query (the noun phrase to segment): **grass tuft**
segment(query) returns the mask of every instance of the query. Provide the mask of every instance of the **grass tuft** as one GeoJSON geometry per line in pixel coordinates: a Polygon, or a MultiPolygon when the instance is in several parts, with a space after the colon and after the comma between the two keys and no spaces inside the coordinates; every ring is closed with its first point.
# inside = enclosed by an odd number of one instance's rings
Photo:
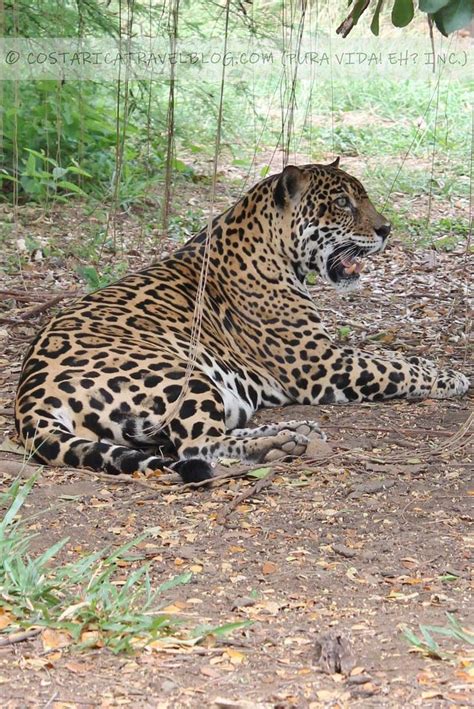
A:
{"type": "Polygon", "coordinates": [[[449,623],[445,626],[437,626],[419,625],[420,636],[407,627],[402,627],[402,632],[405,639],[412,646],[414,650],[434,659],[445,660],[457,664],[461,662],[464,666],[474,667],[474,632],[463,627],[454,615],[447,613],[446,614],[449,623]],[[446,649],[435,639],[434,635],[438,635],[457,644],[461,643],[465,646],[472,646],[473,650],[464,647],[459,650],[446,649]]]}
{"type": "MultiPolygon", "coordinates": [[[[62,632],[68,646],[83,649],[90,647],[107,647],[115,653],[130,652],[149,643],[177,634],[177,640],[185,640],[187,634],[180,630],[180,620],[161,610],[163,593],[191,581],[192,573],[184,573],[166,581],[154,589],[149,575],[150,563],[144,564],[123,578],[123,562],[127,560],[128,551],[148,537],[146,533],[112,551],[108,548],[84,556],[74,562],[64,563],[57,558],[69,539],[62,539],[34,558],[30,554],[32,535],[26,531],[24,522],[18,515],[37,479],[36,475],[23,484],[17,480],[0,498],[0,504],[9,506],[0,524],[0,608],[5,621],[0,637],[12,635],[25,629],[47,628],[62,632]]],[[[245,627],[249,623],[234,623],[211,628],[199,628],[192,633],[192,644],[211,634],[217,636],[245,627]]]]}

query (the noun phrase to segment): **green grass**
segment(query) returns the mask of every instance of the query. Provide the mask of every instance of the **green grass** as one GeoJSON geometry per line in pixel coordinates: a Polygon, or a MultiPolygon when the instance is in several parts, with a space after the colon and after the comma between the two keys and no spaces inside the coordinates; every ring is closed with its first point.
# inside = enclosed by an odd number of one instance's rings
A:
{"type": "Polygon", "coordinates": [[[473,651],[470,647],[474,648],[474,632],[463,627],[454,615],[446,613],[448,624],[444,626],[419,625],[419,635],[405,626],[402,630],[404,639],[417,651],[428,657],[441,660],[445,660],[457,664],[463,659],[463,665],[474,668],[474,658],[473,651]],[[441,636],[446,641],[443,646],[434,636],[441,636]],[[461,644],[461,648],[453,649],[452,644],[461,644]],[[447,641],[449,647],[445,647],[447,641]]]}
{"type": "Polygon", "coordinates": [[[423,195],[446,199],[463,197],[467,198],[469,194],[469,184],[467,179],[463,180],[448,166],[436,166],[432,176],[430,167],[411,168],[405,165],[400,169],[402,158],[400,158],[400,164],[381,164],[366,168],[366,173],[363,179],[368,189],[382,197],[396,191],[412,197],[423,195]]]}
{"type": "Polygon", "coordinates": [[[40,554],[32,557],[31,544],[34,536],[26,530],[26,521],[18,516],[38,477],[34,476],[23,484],[18,480],[0,497],[0,502],[7,510],[0,524],[0,607],[11,620],[10,624],[0,633],[0,637],[33,628],[48,628],[68,634],[70,648],[83,649],[92,646],[107,647],[115,653],[130,652],[147,644],[173,635],[191,644],[197,643],[207,635],[221,636],[240,628],[247,627],[248,623],[228,623],[217,627],[200,626],[189,632],[182,630],[178,619],[162,611],[164,592],[192,581],[192,572],[185,573],[165,581],[154,589],[150,574],[150,563],[144,564],[124,575],[124,565],[136,563],[137,554],[132,549],[148,536],[147,532],[114,550],[105,548],[68,563],[57,559],[69,539],[62,539],[40,554]]]}
{"type": "Polygon", "coordinates": [[[405,222],[405,232],[407,236],[407,241],[416,247],[431,246],[435,246],[437,250],[447,251],[451,251],[460,243],[468,237],[469,231],[469,226],[467,221],[460,219],[447,217],[428,223],[426,219],[410,219],[405,222]]]}

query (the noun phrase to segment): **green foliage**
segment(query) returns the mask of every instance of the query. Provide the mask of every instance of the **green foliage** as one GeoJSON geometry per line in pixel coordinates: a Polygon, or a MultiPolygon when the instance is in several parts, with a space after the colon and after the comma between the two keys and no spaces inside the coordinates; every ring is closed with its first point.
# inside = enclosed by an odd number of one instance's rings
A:
{"type": "Polygon", "coordinates": [[[203,209],[187,209],[178,215],[170,217],[168,227],[168,236],[174,241],[178,243],[182,243],[203,228],[205,224],[206,215],[203,209]]]}
{"type": "Polygon", "coordinates": [[[414,16],[414,11],[413,0],[394,0],[391,17],[393,25],[397,27],[405,27],[411,22],[414,16]]]}
{"type": "Polygon", "coordinates": [[[471,0],[419,0],[419,9],[430,14],[438,29],[443,35],[447,36],[453,32],[468,26],[473,19],[474,15],[473,5],[471,0]]]}
{"type": "MultiPolygon", "coordinates": [[[[418,6],[420,11],[428,14],[435,24],[437,28],[443,35],[447,36],[453,32],[468,26],[473,19],[474,15],[472,0],[419,0],[418,6]]],[[[405,27],[413,21],[415,14],[414,0],[393,0],[391,11],[391,20],[394,26],[401,28],[405,27]]],[[[363,0],[353,0],[353,6],[350,12],[353,26],[357,24],[361,16],[370,6],[363,0]]],[[[380,17],[384,4],[384,0],[378,0],[371,20],[370,29],[374,35],[379,36],[380,17]]],[[[348,3],[352,5],[352,0],[348,3]]]]}
{"type": "MultiPolygon", "coordinates": [[[[60,81],[2,82],[1,122],[4,134],[0,156],[0,194],[10,197],[14,187],[19,190],[20,200],[48,203],[87,195],[94,200],[123,210],[159,201],[166,164],[169,87],[168,81],[131,81],[126,88],[114,82],[60,81]],[[117,122],[124,131],[123,158],[117,172],[117,122]]],[[[343,156],[412,155],[424,157],[429,149],[444,150],[460,162],[466,162],[466,135],[470,128],[470,99],[465,80],[443,81],[437,93],[435,80],[397,80],[381,74],[368,81],[366,75],[339,78],[322,72],[314,83],[304,80],[297,83],[292,150],[311,153],[316,160],[330,149],[343,156]],[[350,124],[343,114],[356,110],[368,115],[365,123],[350,124]],[[324,120],[313,123],[312,112],[324,120]]],[[[277,65],[268,72],[255,71],[252,82],[234,75],[225,85],[220,161],[229,161],[244,171],[251,168],[260,148],[281,142],[282,75],[277,65]]],[[[214,153],[219,97],[216,79],[204,79],[197,81],[187,78],[176,82],[175,101],[173,181],[196,180],[192,161],[205,163],[214,153]]],[[[18,24],[14,27],[10,18],[6,24],[6,35],[76,37],[79,33],[116,38],[119,29],[117,4],[94,1],[61,3],[63,12],[58,23],[57,4],[47,0],[40,5],[21,0],[17,4],[18,24]]],[[[272,5],[257,8],[251,21],[232,3],[230,36],[247,48],[250,37],[274,37],[278,19],[272,5]]],[[[216,20],[213,6],[201,0],[184,6],[179,19],[180,38],[223,38],[215,31],[224,16],[216,20]]],[[[169,30],[162,3],[134,2],[136,28],[153,24],[153,32],[166,36],[169,30]]],[[[177,240],[203,226],[202,221],[187,217],[170,223],[170,236],[177,240]]],[[[413,4],[412,0],[398,0],[383,5],[383,13],[393,12],[398,24],[408,21],[413,4]]],[[[434,14],[453,12],[453,1],[432,0],[419,5],[434,14]]],[[[373,4],[372,30],[377,34],[382,1],[373,4]]],[[[351,4],[356,18],[362,14],[365,3],[359,0],[351,4]]],[[[334,12],[334,4],[322,3],[321,14],[334,12]]],[[[467,4],[457,0],[455,18],[467,4]]],[[[262,177],[276,166],[260,168],[262,177]]],[[[90,273],[90,287],[100,279],[90,273]]]]}
{"type": "Polygon", "coordinates": [[[106,266],[100,272],[94,265],[82,265],[77,267],[77,273],[85,282],[89,291],[93,291],[106,286],[116,281],[124,276],[128,270],[128,266],[127,262],[117,262],[112,265],[106,266]]]}
{"type": "Polygon", "coordinates": [[[348,339],[348,338],[351,333],[351,327],[347,325],[340,327],[339,328],[338,333],[340,338],[343,339],[348,339]]]}
{"type": "Polygon", "coordinates": [[[434,247],[440,251],[451,251],[468,238],[469,230],[469,225],[467,220],[445,217],[438,220],[428,223],[426,218],[423,219],[407,218],[402,228],[407,236],[407,241],[417,247],[429,246],[434,247]]]}
{"type": "Polygon", "coordinates": [[[56,160],[30,148],[25,148],[28,157],[20,172],[19,180],[26,194],[33,198],[38,198],[42,201],[46,201],[52,197],[65,201],[71,193],[79,194],[85,196],[85,192],[76,184],[65,178],[69,175],[80,176],[89,178],[91,175],[74,163],[65,168],[59,166],[56,160]]]}
{"type": "Polygon", "coordinates": [[[82,193],[82,185],[103,184],[110,180],[113,172],[115,157],[114,105],[104,86],[95,87],[86,83],[70,82],[59,88],[56,82],[51,81],[21,82],[16,96],[11,82],[5,82],[3,89],[4,106],[3,111],[3,169],[0,173],[0,190],[5,179],[17,179],[24,195],[30,200],[43,201],[47,198],[63,196],[67,192],[82,193]],[[61,181],[70,183],[63,186],[57,184],[61,181]],[[67,173],[68,180],[63,179],[67,173]]]}
{"type": "Polygon", "coordinates": [[[261,467],[263,468],[258,468],[247,473],[247,476],[253,478],[262,479],[266,477],[271,471],[271,467],[261,467]]]}
{"type": "Polygon", "coordinates": [[[379,28],[380,30],[379,24],[380,12],[381,12],[384,0],[378,0],[371,23],[370,27],[371,31],[375,36],[379,36],[379,28]]]}
{"type": "MultiPolygon", "coordinates": [[[[187,572],[166,581],[153,590],[149,563],[140,566],[123,578],[123,566],[136,560],[131,550],[147,537],[147,532],[114,550],[104,549],[84,556],[75,561],[67,563],[58,558],[69,539],[60,540],[35,558],[30,555],[33,535],[27,533],[24,523],[18,516],[37,479],[37,474],[23,484],[18,480],[0,497],[0,504],[9,506],[0,524],[0,605],[12,618],[11,624],[1,632],[0,636],[17,632],[25,628],[49,628],[67,632],[73,646],[83,650],[92,644],[107,647],[115,653],[131,651],[147,643],[177,633],[179,629],[179,621],[160,610],[162,594],[191,581],[193,573],[187,572]]],[[[208,628],[195,628],[191,641],[181,632],[179,636],[193,644],[207,635],[219,636],[247,626],[247,621],[208,628]]]]}
{"type": "MultiPolygon", "coordinates": [[[[103,3],[96,0],[78,0],[74,3],[70,0],[62,0],[58,3],[51,0],[45,0],[40,3],[34,3],[29,0],[15,0],[15,12],[6,12],[4,19],[6,36],[36,37],[40,36],[53,37],[76,37],[79,28],[83,34],[94,33],[98,36],[119,36],[119,23],[115,7],[116,3],[103,3]],[[61,13],[61,22],[58,24],[58,12],[61,13]]],[[[136,2],[139,9],[143,8],[144,3],[136,2]]],[[[7,10],[10,3],[6,2],[7,10]]]]}
{"type": "MultiPolygon", "coordinates": [[[[421,637],[405,626],[403,629],[403,636],[408,643],[418,651],[427,656],[435,659],[448,661],[457,664],[461,658],[462,654],[455,652],[451,649],[445,650],[435,638],[434,635],[438,635],[453,642],[462,643],[468,646],[474,646],[474,634],[472,631],[462,627],[460,623],[454,615],[447,612],[448,626],[437,626],[419,625],[419,629],[421,637]]],[[[471,667],[474,666],[471,662],[471,667]]]]}

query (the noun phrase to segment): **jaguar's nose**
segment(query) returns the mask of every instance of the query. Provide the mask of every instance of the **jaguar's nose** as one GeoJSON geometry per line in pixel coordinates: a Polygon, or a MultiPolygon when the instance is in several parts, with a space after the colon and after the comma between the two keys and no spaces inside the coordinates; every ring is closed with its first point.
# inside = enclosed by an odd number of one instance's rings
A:
{"type": "Polygon", "coordinates": [[[376,234],[383,239],[385,239],[389,236],[391,229],[391,224],[387,223],[375,229],[376,234]]]}

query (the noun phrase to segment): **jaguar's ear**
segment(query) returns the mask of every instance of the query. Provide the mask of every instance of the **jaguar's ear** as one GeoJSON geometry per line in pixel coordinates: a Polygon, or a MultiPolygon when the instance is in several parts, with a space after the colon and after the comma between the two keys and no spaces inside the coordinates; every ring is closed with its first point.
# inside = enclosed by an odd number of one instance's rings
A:
{"type": "Polygon", "coordinates": [[[296,166],[289,165],[285,167],[278,180],[274,192],[274,196],[276,204],[279,208],[284,208],[290,201],[294,199],[301,189],[304,179],[304,173],[296,166]]]}
{"type": "Polygon", "coordinates": [[[340,157],[337,157],[333,162],[328,165],[328,167],[332,167],[337,168],[339,167],[340,157]]]}

